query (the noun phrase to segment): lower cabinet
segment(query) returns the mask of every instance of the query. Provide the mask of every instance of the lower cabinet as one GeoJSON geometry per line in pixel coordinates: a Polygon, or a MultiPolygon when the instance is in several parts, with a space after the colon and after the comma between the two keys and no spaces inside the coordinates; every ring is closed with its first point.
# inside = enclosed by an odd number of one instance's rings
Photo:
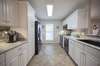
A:
{"type": "Polygon", "coordinates": [[[100,59],[99,61],[100,58],[96,58],[96,57],[88,53],[86,53],[86,66],[100,66],[100,59]]]}
{"type": "Polygon", "coordinates": [[[100,66],[100,50],[98,50],[96,49],[81,43],[82,42],[80,42],[73,40],[70,39],[69,42],[69,54],[72,58],[78,65],[79,66],[100,66]]]}
{"type": "Polygon", "coordinates": [[[25,58],[24,53],[21,53],[18,58],[19,62],[19,66],[26,66],[25,58]]]}
{"type": "Polygon", "coordinates": [[[6,66],[19,66],[18,60],[19,62],[18,56],[15,57],[10,60],[6,62],[6,66]]]}
{"type": "Polygon", "coordinates": [[[27,50],[26,46],[27,48],[26,44],[23,44],[23,45],[13,49],[5,53],[6,55],[6,66],[26,66],[27,62],[27,57],[26,54],[27,56],[26,50],[27,50]]]}
{"type": "Polygon", "coordinates": [[[0,55],[0,66],[5,66],[5,54],[1,54],[3,55],[0,55]]]}
{"type": "Polygon", "coordinates": [[[29,62],[32,57],[32,47],[29,43],[27,46],[27,55],[28,53],[27,58],[27,62],[29,62]]]}
{"type": "Polygon", "coordinates": [[[86,66],[86,54],[85,56],[84,52],[80,52],[79,60],[80,62],[79,61],[78,66],[86,66]]]}
{"type": "Polygon", "coordinates": [[[70,40],[69,40],[69,54],[74,61],[75,57],[75,49],[74,44],[75,46],[74,41],[70,40]]]}

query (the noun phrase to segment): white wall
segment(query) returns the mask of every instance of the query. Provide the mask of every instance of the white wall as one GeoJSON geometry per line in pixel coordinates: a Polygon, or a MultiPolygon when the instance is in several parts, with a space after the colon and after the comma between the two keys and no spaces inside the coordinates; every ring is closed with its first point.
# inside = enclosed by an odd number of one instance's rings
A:
{"type": "MultiPolygon", "coordinates": [[[[63,30],[62,29],[62,25],[61,21],[57,20],[41,20],[41,24],[44,26],[47,24],[54,24],[54,41],[50,43],[58,43],[59,41],[59,31],[63,30]],[[57,27],[57,26],[59,26],[58,30],[57,27]]],[[[46,42],[45,37],[45,28],[46,27],[42,28],[42,41],[43,43],[49,43],[47,42],[46,42]]]]}

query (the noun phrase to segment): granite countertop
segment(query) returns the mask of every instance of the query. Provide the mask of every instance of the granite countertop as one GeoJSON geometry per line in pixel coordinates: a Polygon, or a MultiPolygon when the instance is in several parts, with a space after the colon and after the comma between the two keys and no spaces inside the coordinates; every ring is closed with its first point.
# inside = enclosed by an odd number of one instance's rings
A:
{"type": "Polygon", "coordinates": [[[0,44],[0,54],[4,53],[12,49],[22,45],[25,43],[27,43],[27,41],[20,41],[13,43],[8,43],[1,41],[0,44]]]}
{"type": "Polygon", "coordinates": [[[63,37],[68,38],[81,43],[82,44],[84,44],[94,48],[100,50],[100,47],[90,44],[85,42],[84,42],[78,40],[87,40],[87,39],[95,41],[99,41],[100,43],[100,39],[98,38],[89,37],[85,36],[79,38],[79,37],[67,36],[65,36],[63,37]]]}

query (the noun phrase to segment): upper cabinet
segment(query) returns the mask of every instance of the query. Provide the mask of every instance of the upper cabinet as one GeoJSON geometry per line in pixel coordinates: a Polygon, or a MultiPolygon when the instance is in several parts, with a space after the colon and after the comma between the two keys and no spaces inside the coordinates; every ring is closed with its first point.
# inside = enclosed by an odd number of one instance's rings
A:
{"type": "Polygon", "coordinates": [[[89,17],[89,7],[90,7],[88,3],[86,3],[84,7],[83,5],[82,7],[78,9],[78,28],[83,29],[87,29],[89,25],[90,20],[89,19],[90,15],[89,17]]]}
{"type": "Polygon", "coordinates": [[[68,25],[68,29],[73,29],[77,28],[77,20],[78,10],[77,10],[74,12],[68,17],[63,21],[63,25],[67,25],[66,24],[68,25]]]}
{"type": "Polygon", "coordinates": [[[86,5],[81,7],[75,11],[63,21],[63,25],[67,24],[68,25],[68,29],[84,29],[88,28],[89,18],[89,11],[88,13],[89,9],[88,11],[89,7],[88,4],[84,4],[86,5]]]}
{"type": "Polygon", "coordinates": [[[11,26],[16,27],[17,25],[18,20],[17,22],[18,19],[17,18],[18,14],[17,7],[18,1],[16,0],[6,0],[6,4],[7,12],[7,24],[11,26]]]}
{"type": "Polygon", "coordinates": [[[0,0],[0,25],[5,26],[14,26],[14,27],[18,25],[16,24],[18,19],[17,18],[18,14],[17,11],[18,13],[17,8],[17,0],[0,0]]]}
{"type": "Polygon", "coordinates": [[[0,0],[0,25],[6,25],[6,21],[7,23],[6,18],[6,0],[0,0]]]}
{"type": "Polygon", "coordinates": [[[94,19],[100,19],[100,0],[91,0],[91,10],[90,8],[91,18],[94,19]]]}

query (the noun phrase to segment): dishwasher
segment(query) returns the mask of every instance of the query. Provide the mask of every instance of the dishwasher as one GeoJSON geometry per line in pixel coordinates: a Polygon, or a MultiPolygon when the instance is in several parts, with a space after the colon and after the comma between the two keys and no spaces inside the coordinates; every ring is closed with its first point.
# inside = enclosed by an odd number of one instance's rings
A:
{"type": "Polygon", "coordinates": [[[69,39],[68,38],[64,38],[64,49],[67,54],[68,54],[69,50],[69,39]]]}

